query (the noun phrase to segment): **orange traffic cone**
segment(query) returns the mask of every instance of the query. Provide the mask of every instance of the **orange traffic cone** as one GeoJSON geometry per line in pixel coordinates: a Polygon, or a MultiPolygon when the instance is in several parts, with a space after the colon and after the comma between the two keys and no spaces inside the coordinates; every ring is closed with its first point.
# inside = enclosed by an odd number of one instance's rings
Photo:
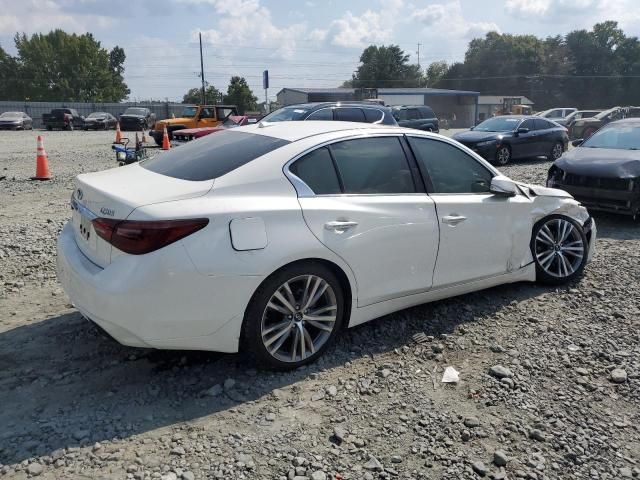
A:
{"type": "Polygon", "coordinates": [[[164,126],[163,137],[162,146],[162,150],[169,150],[171,147],[168,135],[168,133],[166,125],[164,126]]]}
{"type": "Polygon", "coordinates": [[[116,127],[116,135],[114,143],[121,143],[122,141],[122,136],[120,128],[119,122],[117,122],[116,127]]]}
{"type": "Polygon", "coordinates": [[[39,135],[37,138],[37,146],[36,169],[36,175],[30,179],[34,180],[47,180],[51,179],[51,177],[48,165],[48,157],[45,151],[43,143],[43,137],[39,135]]]}

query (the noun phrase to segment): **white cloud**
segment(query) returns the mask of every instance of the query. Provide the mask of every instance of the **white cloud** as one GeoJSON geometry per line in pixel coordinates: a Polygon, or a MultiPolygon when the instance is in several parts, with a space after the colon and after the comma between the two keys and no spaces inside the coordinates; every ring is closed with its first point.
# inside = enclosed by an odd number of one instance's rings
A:
{"type": "MultiPolygon", "coordinates": [[[[306,29],[305,23],[295,23],[284,27],[280,27],[274,24],[270,10],[260,4],[260,0],[180,0],[184,3],[208,4],[212,6],[217,14],[219,19],[217,28],[202,30],[203,40],[213,44],[220,44],[224,46],[243,45],[248,45],[273,48],[271,56],[286,58],[291,58],[295,52],[297,41],[303,34],[306,29]]],[[[191,36],[197,35],[197,30],[191,36]]]]}
{"type": "Polygon", "coordinates": [[[117,20],[107,16],[85,13],[71,13],[66,10],[69,2],[64,0],[60,1],[48,0],[24,0],[20,1],[10,0],[0,0],[0,12],[12,12],[10,13],[0,13],[0,35],[9,35],[18,32],[34,33],[39,32],[47,32],[53,29],[60,28],[69,32],[82,33],[110,27],[114,25],[117,20]]]}
{"type": "Polygon", "coordinates": [[[496,23],[492,22],[476,22],[467,19],[464,15],[460,0],[455,0],[448,3],[432,4],[420,9],[415,9],[411,14],[411,19],[421,24],[425,27],[423,33],[433,37],[438,35],[450,41],[452,40],[461,39],[469,40],[476,37],[481,36],[490,31],[501,31],[496,23]]]}
{"type": "Polygon", "coordinates": [[[348,10],[342,18],[333,21],[329,30],[327,37],[331,44],[342,47],[351,48],[358,47],[360,48],[372,43],[378,43],[390,40],[392,32],[392,27],[386,18],[380,13],[368,10],[360,16],[355,16],[348,10]]]}

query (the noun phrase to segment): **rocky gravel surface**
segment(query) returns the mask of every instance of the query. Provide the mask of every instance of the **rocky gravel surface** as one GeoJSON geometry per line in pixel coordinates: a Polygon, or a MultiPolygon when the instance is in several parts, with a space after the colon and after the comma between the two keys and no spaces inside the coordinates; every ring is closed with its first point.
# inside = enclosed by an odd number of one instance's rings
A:
{"type": "MultiPolygon", "coordinates": [[[[44,137],[54,181],[41,183],[28,181],[35,168],[35,133],[2,131],[0,143],[0,231],[0,476],[13,479],[275,479],[279,480],[392,479],[640,479],[640,225],[624,218],[596,214],[600,237],[597,254],[580,281],[558,289],[518,283],[405,310],[346,332],[318,364],[292,372],[276,373],[256,369],[240,355],[142,350],[119,346],[83,319],[70,305],[55,280],[55,237],[69,215],[68,202],[75,174],[114,166],[110,132],[48,132],[44,137]],[[441,384],[443,370],[450,365],[461,373],[458,384],[441,384]]],[[[539,158],[503,168],[504,173],[518,180],[543,183],[549,163],[539,158]]]]}

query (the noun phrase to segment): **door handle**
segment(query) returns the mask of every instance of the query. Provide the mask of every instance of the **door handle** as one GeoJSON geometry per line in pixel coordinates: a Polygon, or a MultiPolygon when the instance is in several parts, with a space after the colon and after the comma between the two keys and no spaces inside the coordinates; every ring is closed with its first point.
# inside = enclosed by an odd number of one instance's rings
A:
{"type": "Polygon", "coordinates": [[[342,233],[348,229],[354,227],[358,225],[358,223],[354,221],[332,221],[325,223],[325,230],[335,231],[337,233],[342,233]]]}
{"type": "Polygon", "coordinates": [[[467,218],[463,216],[457,215],[448,215],[450,216],[445,216],[442,218],[442,222],[449,225],[454,226],[466,220],[467,218]]]}

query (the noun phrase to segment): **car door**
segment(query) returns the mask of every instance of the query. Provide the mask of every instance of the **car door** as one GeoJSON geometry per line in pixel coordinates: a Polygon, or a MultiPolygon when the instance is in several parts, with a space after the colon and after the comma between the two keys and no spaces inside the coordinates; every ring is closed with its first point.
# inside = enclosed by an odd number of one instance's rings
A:
{"type": "Polygon", "coordinates": [[[435,203],[440,229],[440,241],[433,281],[433,288],[443,287],[503,274],[518,269],[522,258],[526,256],[531,233],[528,211],[531,201],[524,195],[509,197],[495,195],[489,192],[490,183],[495,173],[477,159],[451,143],[437,139],[409,136],[408,140],[415,155],[421,170],[428,179],[429,194],[435,203]]]}
{"type": "Polygon", "coordinates": [[[549,154],[554,144],[558,139],[558,133],[555,129],[559,127],[544,119],[534,119],[537,137],[536,135],[537,140],[535,144],[536,151],[535,155],[540,156],[549,154]]]}
{"type": "Polygon", "coordinates": [[[399,135],[385,135],[339,141],[313,151],[292,163],[288,170],[309,187],[310,194],[299,194],[299,200],[306,223],[318,240],[346,262],[354,274],[358,286],[357,306],[364,306],[398,297],[426,291],[431,287],[439,240],[438,223],[434,202],[426,193],[413,159],[406,157],[404,139],[399,135]]]}
{"type": "Polygon", "coordinates": [[[537,155],[537,133],[535,130],[535,125],[533,119],[526,119],[520,123],[517,129],[524,128],[530,129],[525,133],[516,133],[511,140],[512,146],[512,154],[513,158],[522,158],[531,157],[537,155]]]}

